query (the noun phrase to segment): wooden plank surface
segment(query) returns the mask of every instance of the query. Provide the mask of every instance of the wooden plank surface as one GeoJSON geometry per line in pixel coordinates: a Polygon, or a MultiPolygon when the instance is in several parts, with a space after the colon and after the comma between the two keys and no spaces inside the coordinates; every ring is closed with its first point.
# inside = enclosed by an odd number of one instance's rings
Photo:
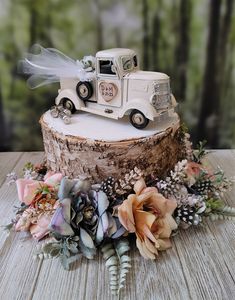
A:
{"type": "MultiPolygon", "coordinates": [[[[173,240],[173,248],[160,254],[159,259],[155,262],[144,260],[139,254],[137,250],[132,251],[133,266],[128,278],[127,285],[121,294],[121,299],[133,299],[144,300],[181,299],[214,299],[235,299],[235,224],[229,221],[208,222],[206,227],[194,228],[180,232],[173,240]]],[[[99,254],[95,260],[89,261],[83,258],[73,265],[72,271],[64,271],[57,260],[45,260],[41,261],[32,259],[36,243],[22,234],[11,233],[8,237],[5,231],[0,231],[0,300],[23,299],[45,300],[90,299],[117,299],[110,295],[108,284],[108,275],[105,269],[104,262],[99,254]]],[[[7,224],[13,216],[13,206],[18,204],[17,196],[15,187],[8,186],[5,179],[6,174],[14,170],[19,173],[25,163],[29,161],[38,162],[42,161],[43,153],[0,153],[0,225],[7,224]]],[[[214,169],[219,165],[230,176],[235,176],[235,150],[221,150],[211,152],[206,162],[214,169]]],[[[223,197],[227,203],[235,206],[235,188],[230,192],[223,197]]]]}

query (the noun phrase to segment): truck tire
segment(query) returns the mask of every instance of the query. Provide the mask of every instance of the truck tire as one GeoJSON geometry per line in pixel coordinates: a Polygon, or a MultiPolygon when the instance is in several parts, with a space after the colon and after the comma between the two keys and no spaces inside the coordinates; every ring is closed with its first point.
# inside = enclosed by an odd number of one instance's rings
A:
{"type": "Polygon", "coordinates": [[[77,84],[76,89],[77,93],[79,98],[84,101],[89,100],[91,97],[93,93],[93,88],[90,82],[81,82],[81,81],[77,84]]]}
{"type": "Polygon", "coordinates": [[[141,111],[135,109],[133,110],[132,110],[129,117],[130,119],[131,124],[136,128],[139,129],[143,129],[148,125],[149,121],[141,111]]]}
{"type": "Polygon", "coordinates": [[[74,104],[70,99],[66,98],[63,98],[60,102],[61,105],[66,109],[70,110],[72,114],[73,113],[77,110],[76,109],[74,104]]]}

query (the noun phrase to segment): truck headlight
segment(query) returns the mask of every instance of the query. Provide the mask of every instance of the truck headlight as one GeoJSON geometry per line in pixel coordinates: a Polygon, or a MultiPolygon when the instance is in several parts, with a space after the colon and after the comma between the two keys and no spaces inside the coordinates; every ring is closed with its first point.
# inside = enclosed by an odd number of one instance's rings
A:
{"type": "Polygon", "coordinates": [[[151,96],[150,102],[156,109],[157,106],[158,98],[159,97],[155,94],[151,96]]]}
{"type": "Polygon", "coordinates": [[[151,103],[155,108],[156,109],[166,109],[172,106],[171,99],[171,95],[169,94],[153,94],[151,97],[150,101],[151,103]]]}

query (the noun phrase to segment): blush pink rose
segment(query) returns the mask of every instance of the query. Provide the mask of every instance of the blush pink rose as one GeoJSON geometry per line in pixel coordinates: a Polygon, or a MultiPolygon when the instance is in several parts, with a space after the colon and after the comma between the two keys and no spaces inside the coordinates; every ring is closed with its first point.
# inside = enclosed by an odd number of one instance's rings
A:
{"type": "Polygon", "coordinates": [[[51,221],[52,217],[51,215],[43,215],[38,218],[37,223],[30,226],[30,232],[34,239],[38,241],[39,240],[46,236],[50,231],[48,227],[51,221]]]}
{"type": "Polygon", "coordinates": [[[19,200],[27,205],[30,205],[34,199],[37,190],[45,186],[53,187],[60,183],[61,180],[63,176],[61,173],[58,173],[54,174],[50,172],[47,172],[49,173],[45,175],[45,179],[44,181],[40,181],[29,179],[18,179],[16,182],[17,189],[19,200]]]}

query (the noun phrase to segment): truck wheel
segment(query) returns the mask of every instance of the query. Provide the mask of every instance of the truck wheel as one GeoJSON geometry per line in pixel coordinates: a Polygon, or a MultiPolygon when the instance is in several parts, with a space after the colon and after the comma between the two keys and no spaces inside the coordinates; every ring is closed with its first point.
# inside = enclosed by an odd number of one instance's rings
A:
{"type": "Polygon", "coordinates": [[[72,112],[70,113],[74,113],[76,110],[76,109],[73,103],[70,99],[65,98],[61,100],[60,104],[66,109],[70,110],[72,112]]]}
{"type": "Polygon", "coordinates": [[[148,125],[149,121],[141,111],[135,109],[131,111],[130,116],[130,121],[133,126],[138,129],[143,129],[148,125]]]}
{"type": "Polygon", "coordinates": [[[78,95],[81,100],[86,101],[84,100],[89,100],[91,97],[93,93],[93,88],[90,82],[79,82],[76,87],[76,90],[78,95]]]}

